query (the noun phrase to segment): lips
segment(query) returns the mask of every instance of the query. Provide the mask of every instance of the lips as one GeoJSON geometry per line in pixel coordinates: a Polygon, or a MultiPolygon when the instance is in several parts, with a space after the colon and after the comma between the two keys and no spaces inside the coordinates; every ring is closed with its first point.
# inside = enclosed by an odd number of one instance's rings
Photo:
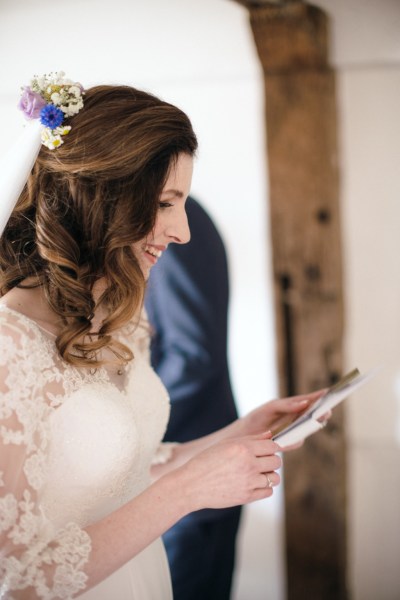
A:
{"type": "Polygon", "coordinates": [[[143,251],[147,259],[148,260],[153,264],[155,264],[162,255],[163,252],[166,248],[166,246],[158,246],[146,244],[143,248],[143,251]]]}
{"type": "Polygon", "coordinates": [[[145,245],[144,250],[146,252],[150,254],[156,258],[160,258],[162,255],[163,250],[162,249],[158,249],[157,247],[149,245],[145,245]]]}

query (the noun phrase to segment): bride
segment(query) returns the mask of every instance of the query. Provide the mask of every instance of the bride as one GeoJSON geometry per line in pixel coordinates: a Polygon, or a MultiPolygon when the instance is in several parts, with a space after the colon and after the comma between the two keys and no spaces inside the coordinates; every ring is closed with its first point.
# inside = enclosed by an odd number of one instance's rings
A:
{"type": "Polygon", "coordinates": [[[149,327],[142,309],[146,278],[170,243],[187,243],[190,237],[185,211],[197,142],[190,121],[181,110],[149,94],[126,86],[100,86],[87,90],[57,74],[50,79],[37,78],[25,89],[19,105],[27,117],[37,122],[42,145],[32,168],[18,174],[24,185],[0,242],[0,598],[12,599],[58,598],[164,600],[172,597],[168,567],[160,536],[187,513],[204,508],[222,508],[270,497],[279,481],[280,449],[267,432],[306,407],[318,394],[269,402],[220,431],[186,444],[161,444],[170,410],[166,391],[149,365],[149,327]]]}

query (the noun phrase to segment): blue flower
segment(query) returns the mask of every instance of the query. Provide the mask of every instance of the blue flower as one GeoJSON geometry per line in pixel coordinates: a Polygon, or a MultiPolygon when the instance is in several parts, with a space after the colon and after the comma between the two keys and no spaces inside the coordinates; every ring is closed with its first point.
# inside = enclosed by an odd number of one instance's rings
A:
{"type": "Polygon", "coordinates": [[[49,104],[43,107],[40,113],[40,120],[42,124],[46,127],[48,127],[52,130],[61,125],[64,119],[64,114],[61,109],[58,108],[52,104],[49,104]]]}

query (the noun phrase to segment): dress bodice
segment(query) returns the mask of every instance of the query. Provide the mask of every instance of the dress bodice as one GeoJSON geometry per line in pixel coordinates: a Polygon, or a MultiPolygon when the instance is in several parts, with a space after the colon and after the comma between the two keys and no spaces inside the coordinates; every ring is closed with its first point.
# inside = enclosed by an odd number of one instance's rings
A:
{"type": "Polygon", "coordinates": [[[149,471],[151,462],[165,430],[168,414],[168,399],[164,389],[148,364],[140,354],[136,354],[133,365],[129,369],[125,390],[121,391],[105,377],[93,382],[84,383],[62,400],[62,404],[51,413],[50,420],[50,441],[48,457],[48,471],[41,498],[42,508],[52,521],[61,526],[72,520],[82,525],[86,525],[101,518],[122,505],[149,485],[149,471]]]}
{"type": "MultiPolygon", "coordinates": [[[[70,549],[73,538],[79,560],[71,561],[82,566],[90,548],[90,540],[83,528],[117,509],[149,485],[151,462],[163,436],[169,415],[169,400],[165,389],[149,364],[147,324],[143,321],[136,327],[128,326],[118,337],[133,350],[134,357],[121,376],[103,366],[96,370],[78,369],[62,360],[57,353],[53,336],[26,317],[0,304],[0,374],[4,376],[0,397],[0,445],[4,444],[0,453],[0,479],[7,492],[0,500],[0,509],[5,509],[5,519],[0,521],[0,534],[4,529],[11,540],[10,554],[4,561],[6,576],[13,577],[31,559],[31,586],[35,589],[35,577],[39,578],[44,551],[48,562],[58,547],[58,558],[64,545],[70,549]],[[17,454],[21,473],[16,478],[15,463],[17,454]],[[25,539],[26,553],[20,551],[25,539]],[[10,470],[11,462],[14,466],[14,474],[10,470]]],[[[54,598],[50,591],[44,598],[54,598]]],[[[71,597],[67,594],[56,597],[71,597]]]]}

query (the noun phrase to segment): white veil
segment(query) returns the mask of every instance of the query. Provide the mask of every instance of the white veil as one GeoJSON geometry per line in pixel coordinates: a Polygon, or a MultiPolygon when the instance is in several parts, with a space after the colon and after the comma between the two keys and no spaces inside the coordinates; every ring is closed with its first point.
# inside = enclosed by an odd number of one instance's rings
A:
{"type": "Polygon", "coordinates": [[[41,132],[43,127],[38,118],[27,122],[21,134],[16,140],[6,154],[0,161],[0,236],[1,236],[32,169],[38,154],[41,147],[41,132]]]}

